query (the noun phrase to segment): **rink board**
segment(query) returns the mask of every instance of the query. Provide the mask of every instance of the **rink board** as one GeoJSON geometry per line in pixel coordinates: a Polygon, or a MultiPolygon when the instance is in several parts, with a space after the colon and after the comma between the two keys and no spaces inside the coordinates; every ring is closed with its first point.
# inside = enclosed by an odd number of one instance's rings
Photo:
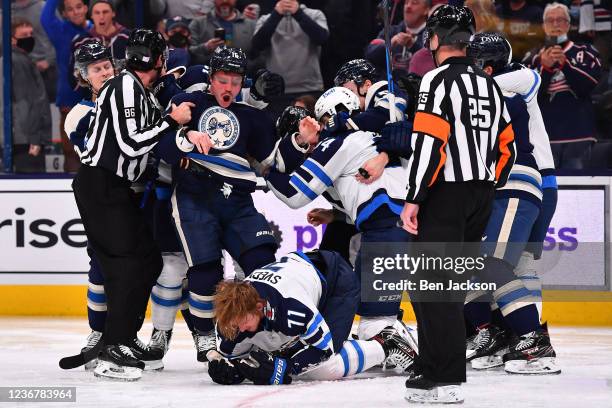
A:
{"type": "MultiPolygon", "coordinates": [[[[71,178],[41,179],[24,179],[0,178],[0,287],[0,315],[82,316],[86,314],[86,289],[88,261],[85,249],[86,241],[71,189],[71,178]]],[[[611,228],[609,212],[611,177],[560,177],[559,203],[546,240],[546,247],[564,248],[551,259],[552,251],[545,251],[546,272],[542,277],[546,288],[545,299],[550,296],[559,302],[547,302],[544,313],[551,322],[561,324],[612,325],[612,294],[610,290],[610,259],[608,245],[611,228]],[[578,295],[575,302],[568,302],[574,293],[578,295]]],[[[255,205],[271,222],[280,245],[279,255],[296,249],[309,250],[318,247],[323,233],[322,227],[314,228],[306,223],[306,214],[310,208],[330,206],[321,198],[303,209],[291,210],[269,193],[259,191],[254,194],[255,205]]],[[[225,274],[232,275],[233,269],[229,261],[225,274]]],[[[409,312],[408,319],[414,318],[409,312]]]]}

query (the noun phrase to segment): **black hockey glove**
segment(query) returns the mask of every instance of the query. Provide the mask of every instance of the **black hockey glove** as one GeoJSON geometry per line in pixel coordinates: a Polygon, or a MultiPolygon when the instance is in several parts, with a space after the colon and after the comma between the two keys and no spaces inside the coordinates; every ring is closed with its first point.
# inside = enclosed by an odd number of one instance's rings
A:
{"type": "Polygon", "coordinates": [[[397,155],[406,158],[410,156],[412,151],[411,145],[412,123],[407,121],[401,121],[388,124],[381,130],[381,137],[375,138],[375,143],[378,151],[397,155]]]}
{"type": "Polygon", "coordinates": [[[216,383],[224,385],[234,385],[242,383],[245,378],[238,370],[232,362],[225,358],[210,360],[208,367],[208,373],[212,380],[216,383]]]}
{"type": "Polygon", "coordinates": [[[284,78],[280,75],[261,68],[253,78],[253,85],[250,90],[253,97],[257,100],[264,100],[266,101],[271,97],[284,95],[285,85],[284,78]]]}
{"type": "Polygon", "coordinates": [[[233,361],[240,372],[245,378],[250,380],[256,385],[267,385],[290,384],[292,380],[289,368],[289,361],[283,358],[275,357],[270,353],[263,351],[253,351],[247,357],[233,361]]]}

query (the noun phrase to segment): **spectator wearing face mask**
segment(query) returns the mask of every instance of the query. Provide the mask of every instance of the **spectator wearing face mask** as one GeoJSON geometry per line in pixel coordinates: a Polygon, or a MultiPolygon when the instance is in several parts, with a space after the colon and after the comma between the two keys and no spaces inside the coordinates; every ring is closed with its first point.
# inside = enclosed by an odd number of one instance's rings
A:
{"type": "Polygon", "coordinates": [[[187,67],[191,65],[191,56],[189,52],[189,47],[191,43],[191,32],[189,28],[190,20],[179,16],[178,16],[165,20],[165,32],[169,49],[169,57],[167,65],[168,70],[179,66],[183,66],[187,67]]]}
{"type": "MultiPolygon", "coordinates": [[[[35,46],[32,24],[28,20],[21,18],[14,18],[11,25],[12,65],[12,89],[13,147],[13,171],[23,173],[45,172],[45,163],[44,146],[51,143],[51,118],[49,102],[41,75],[30,55],[35,46]]],[[[0,100],[0,110],[5,105],[0,100]]]]}

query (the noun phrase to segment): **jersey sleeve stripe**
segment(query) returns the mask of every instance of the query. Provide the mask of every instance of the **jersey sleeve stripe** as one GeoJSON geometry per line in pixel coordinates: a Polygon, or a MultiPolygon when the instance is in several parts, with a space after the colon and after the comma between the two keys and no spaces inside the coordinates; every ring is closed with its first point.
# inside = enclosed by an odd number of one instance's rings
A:
{"type": "Polygon", "coordinates": [[[331,341],[332,337],[330,332],[327,332],[325,336],[316,343],[312,345],[320,350],[324,350],[328,349],[331,341]]]}
{"type": "Polygon", "coordinates": [[[501,134],[500,133],[499,146],[500,152],[502,156],[497,164],[496,169],[496,178],[498,181],[503,170],[506,166],[511,157],[511,154],[509,146],[514,140],[514,133],[511,124],[508,124],[501,134]]]}
{"type": "Polygon", "coordinates": [[[300,191],[307,197],[311,200],[315,200],[316,199],[318,195],[307,185],[300,179],[297,176],[293,175],[290,179],[290,183],[297,189],[300,191]]]}
{"type": "Polygon", "coordinates": [[[532,99],[532,95],[539,87],[540,80],[540,76],[535,71],[531,70],[532,73],[534,77],[534,82],[527,94],[523,95],[523,99],[527,102],[528,102],[532,99]]]}
{"type": "Polygon", "coordinates": [[[303,163],[303,167],[309,170],[317,177],[327,186],[329,187],[333,185],[333,181],[313,160],[308,159],[303,163]]]}
{"type": "Polygon", "coordinates": [[[302,337],[306,338],[313,334],[316,330],[321,324],[323,320],[323,319],[322,315],[320,313],[315,316],[315,317],[312,322],[308,325],[306,333],[302,336],[302,337]]]}
{"type": "Polygon", "coordinates": [[[441,140],[445,143],[448,141],[450,130],[450,125],[447,121],[440,117],[426,112],[418,112],[416,115],[413,127],[413,132],[420,132],[437,138],[441,140]]]}

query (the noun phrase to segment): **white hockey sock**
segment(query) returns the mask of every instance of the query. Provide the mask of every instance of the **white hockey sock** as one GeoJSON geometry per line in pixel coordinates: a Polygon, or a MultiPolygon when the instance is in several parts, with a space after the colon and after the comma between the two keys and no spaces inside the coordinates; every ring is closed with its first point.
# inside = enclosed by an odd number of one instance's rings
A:
{"type": "Polygon", "coordinates": [[[345,377],[354,375],[367,370],[372,367],[381,364],[385,358],[385,354],[381,344],[374,340],[367,341],[363,340],[346,340],[339,352],[335,354],[329,359],[320,365],[300,375],[300,378],[305,378],[313,380],[336,380],[345,377]]]}
{"type": "Polygon", "coordinates": [[[397,319],[397,315],[392,316],[385,316],[365,317],[361,316],[360,319],[358,331],[358,335],[359,339],[366,340],[370,339],[382,331],[385,327],[392,326],[397,319]]]}
{"type": "Polygon", "coordinates": [[[539,314],[540,322],[542,318],[542,283],[534,267],[534,255],[528,251],[523,251],[517,266],[516,265],[515,272],[516,276],[522,281],[524,285],[531,293],[532,297],[538,299],[534,302],[539,314]]]}
{"type": "Polygon", "coordinates": [[[155,286],[153,287],[151,295],[151,306],[153,326],[159,330],[169,330],[173,328],[177,312],[181,306],[182,298],[183,280],[186,275],[188,267],[181,252],[162,253],[163,263],[163,268],[155,286]]]}

